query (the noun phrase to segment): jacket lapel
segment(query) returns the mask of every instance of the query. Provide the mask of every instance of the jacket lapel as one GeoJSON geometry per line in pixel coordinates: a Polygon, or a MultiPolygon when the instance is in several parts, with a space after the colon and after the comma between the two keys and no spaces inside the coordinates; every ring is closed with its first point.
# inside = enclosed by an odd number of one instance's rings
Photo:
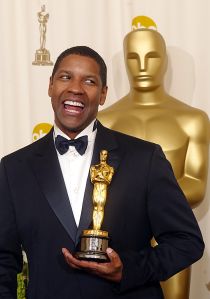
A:
{"type": "MultiPolygon", "coordinates": [[[[50,206],[73,241],[77,244],[81,234],[84,229],[88,229],[92,224],[92,217],[93,209],[92,198],[93,186],[90,180],[90,176],[88,176],[84,197],[82,210],[78,230],[76,225],[72,209],[69,200],[57,155],[54,145],[53,136],[53,128],[50,133],[35,144],[34,156],[31,159],[30,163],[39,184],[50,206]]],[[[108,151],[108,164],[114,167],[116,173],[123,153],[119,148],[113,132],[110,130],[104,127],[98,122],[97,128],[97,132],[91,165],[99,164],[100,160],[100,151],[104,149],[108,151]]]]}
{"type": "MultiPolygon", "coordinates": [[[[118,167],[122,156],[122,154],[119,148],[118,144],[112,131],[104,127],[98,122],[97,127],[97,132],[91,165],[100,164],[100,150],[108,150],[108,164],[114,167],[115,173],[116,173],[118,167]]],[[[89,174],[88,176],[85,193],[84,195],[83,206],[81,214],[80,221],[76,237],[76,245],[79,241],[79,239],[83,230],[92,227],[92,223],[93,205],[92,201],[93,185],[90,180],[89,174]]]]}
{"type": "Polygon", "coordinates": [[[45,137],[41,140],[37,142],[36,150],[33,157],[30,162],[34,172],[37,180],[40,185],[43,192],[50,206],[70,236],[73,241],[75,241],[76,234],[77,228],[71,207],[65,185],[57,155],[54,145],[53,136],[53,128],[50,133],[45,137]]]}

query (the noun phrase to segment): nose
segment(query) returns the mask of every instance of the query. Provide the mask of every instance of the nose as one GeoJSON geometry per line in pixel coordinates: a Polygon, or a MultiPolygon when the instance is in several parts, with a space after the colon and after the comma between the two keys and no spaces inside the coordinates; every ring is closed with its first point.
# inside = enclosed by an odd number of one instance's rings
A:
{"type": "Polygon", "coordinates": [[[68,92],[70,92],[74,94],[83,94],[84,92],[81,80],[80,80],[76,78],[71,78],[70,82],[69,80],[68,88],[68,92]]]}
{"type": "Polygon", "coordinates": [[[140,71],[146,71],[147,64],[146,57],[147,56],[143,55],[139,57],[140,61],[139,62],[140,71]]]}

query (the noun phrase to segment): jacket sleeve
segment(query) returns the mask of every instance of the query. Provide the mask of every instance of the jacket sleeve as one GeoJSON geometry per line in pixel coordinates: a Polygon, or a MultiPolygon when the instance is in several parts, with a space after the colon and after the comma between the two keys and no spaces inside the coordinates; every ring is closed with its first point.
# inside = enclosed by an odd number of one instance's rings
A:
{"type": "Polygon", "coordinates": [[[147,211],[145,211],[148,215],[152,231],[158,245],[154,247],[149,246],[138,252],[132,250],[125,252],[120,255],[123,263],[123,277],[121,282],[118,286],[118,290],[122,292],[154,282],[165,280],[187,267],[196,261],[202,256],[204,249],[204,245],[201,233],[193,213],[187,201],[174,176],[172,168],[170,164],[165,157],[160,147],[157,144],[152,156],[148,178],[147,199],[147,211]]]}
{"type": "Polygon", "coordinates": [[[17,230],[17,228],[14,210],[12,203],[11,194],[7,176],[6,171],[4,165],[4,157],[0,164],[0,298],[11,299],[17,298],[17,273],[21,272],[22,266],[22,252],[17,230]]]}

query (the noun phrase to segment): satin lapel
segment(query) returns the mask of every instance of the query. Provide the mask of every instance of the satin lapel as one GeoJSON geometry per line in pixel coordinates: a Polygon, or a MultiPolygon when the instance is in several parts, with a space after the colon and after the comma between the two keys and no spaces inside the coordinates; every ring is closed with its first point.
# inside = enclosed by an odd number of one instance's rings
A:
{"type": "MultiPolygon", "coordinates": [[[[91,164],[92,165],[98,164],[100,161],[100,150],[108,150],[108,164],[114,167],[116,173],[118,167],[122,156],[122,153],[118,146],[117,142],[114,136],[113,132],[105,128],[98,122],[97,128],[97,132],[91,164]]],[[[90,180],[90,176],[88,176],[83,202],[83,206],[76,238],[76,244],[78,243],[80,235],[84,229],[92,228],[92,221],[93,207],[92,200],[93,186],[90,180]]]]}
{"type": "Polygon", "coordinates": [[[40,145],[31,160],[31,165],[41,188],[52,209],[68,233],[74,242],[76,236],[77,228],[69,200],[65,185],[54,145],[52,133],[51,130],[50,134],[43,138],[43,141],[40,140],[40,145]]]}

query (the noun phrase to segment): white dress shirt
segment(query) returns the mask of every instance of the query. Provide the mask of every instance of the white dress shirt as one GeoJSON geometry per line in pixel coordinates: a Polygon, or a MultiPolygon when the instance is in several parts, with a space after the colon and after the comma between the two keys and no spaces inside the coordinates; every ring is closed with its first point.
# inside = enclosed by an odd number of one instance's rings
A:
{"type": "MultiPolygon", "coordinates": [[[[87,180],[89,173],[91,160],[92,158],[94,145],[96,134],[96,128],[93,132],[94,120],[90,125],[77,135],[75,139],[85,135],[89,136],[88,137],[88,145],[86,150],[84,154],[80,155],[77,151],[74,146],[70,146],[68,151],[62,155],[56,150],[61,168],[67,191],[69,199],[77,226],[79,225],[84,195],[87,180]]],[[[54,139],[58,134],[68,139],[71,139],[64,133],[54,124],[54,139]]]]}

